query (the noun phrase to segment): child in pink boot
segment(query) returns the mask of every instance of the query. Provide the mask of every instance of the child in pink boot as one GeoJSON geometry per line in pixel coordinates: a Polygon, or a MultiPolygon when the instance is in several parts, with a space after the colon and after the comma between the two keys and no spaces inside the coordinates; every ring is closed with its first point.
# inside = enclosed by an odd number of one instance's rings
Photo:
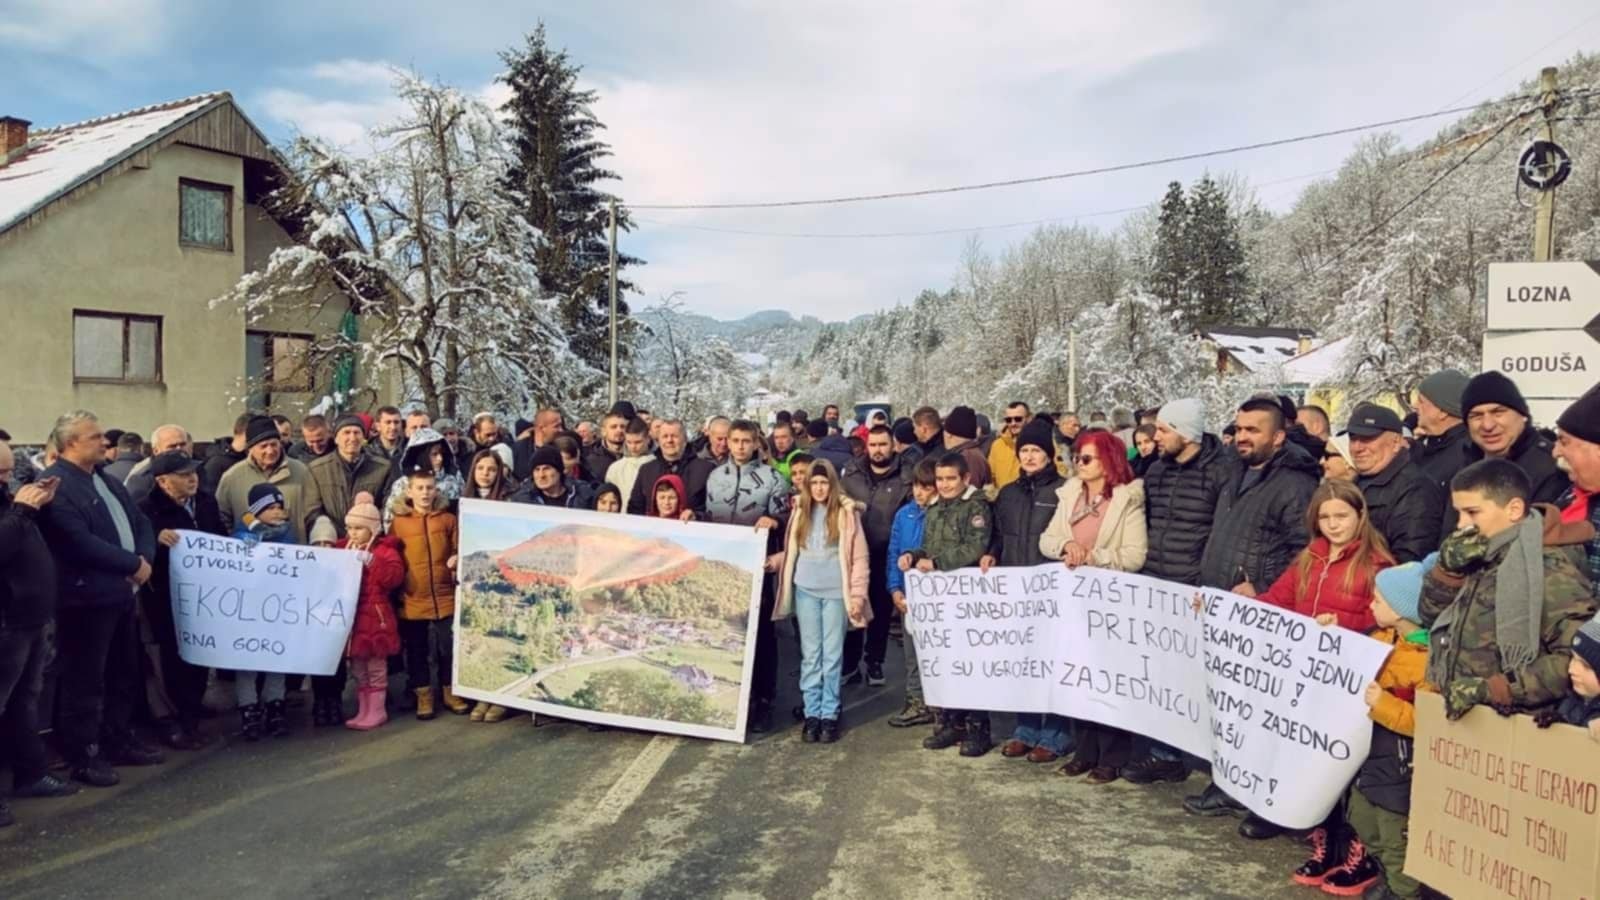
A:
{"type": "Polygon", "coordinates": [[[368,731],[386,723],[387,663],[389,657],[400,652],[397,616],[390,597],[404,581],[405,567],[398,539],[382,535],[382,518],[371,494],[362,492],[357,494],[346,518],[347,536],[335,546],[368,553],[361,581],[355,619],[347,649],[351,672],[358,683],[358,714],[345,723],[348,728],[368,731]]]}

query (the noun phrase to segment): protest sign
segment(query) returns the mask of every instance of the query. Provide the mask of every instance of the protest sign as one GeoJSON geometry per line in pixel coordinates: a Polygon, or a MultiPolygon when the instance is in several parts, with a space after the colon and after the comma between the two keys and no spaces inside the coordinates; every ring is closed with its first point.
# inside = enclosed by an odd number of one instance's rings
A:
{"type": "Polygon", "coordinates": [[[251,543],[182,529],[170,557],[171,600],[181,657],[190,664],[233,670],[330,675],[336,671],[353,623],[363,563],[359,552],[273,543],[251,543]]]}
{"type": "Polygon", "coordinates": [[[1047,564],[1035,567],[968,569],[947,573],[907,573],[908,622],[929,703],[941,707],[1052,713],[1091,720],[1146,735],[1211,761],[1217,784],[1262,817],[1290,828],[1312,827],[1324,819],[1367,755],[1372,727],[1361,695],[1390,651],[1384,643],[1237,595],[1106,570],[1047,564]]]}
{"type": "Polygon", "coordinates": [[[1440,696],[1420,693],[1416,701],[1415,764],[1405,873],[1453,897],[1504,896],[1541,900],[1600,896],[1600,758],[1600,751],[1584,729],[1559,724],[1541,731],[1526,714],[1503,718],[1488,707],[1477,707],[1455,722],[1447,721],[1440,696]]]}
{"type": "Polygon", "coordinates": [[[454,691],[463,697],[580,721],[732,741],[743,741],[765,549],[765,534],[749,528],[465,499],[461,505],[461,540],[455,626],[454,691]]]}

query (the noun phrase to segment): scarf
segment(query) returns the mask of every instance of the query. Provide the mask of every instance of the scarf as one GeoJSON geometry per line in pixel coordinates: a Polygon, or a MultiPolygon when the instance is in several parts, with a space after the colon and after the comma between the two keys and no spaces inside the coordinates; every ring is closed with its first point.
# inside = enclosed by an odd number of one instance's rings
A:
{"type": "MultiPolygon", "coordinates": [[[[1531,664],[1540,650],[1544,602],[1542,520],[1539,513],[1531,512],[1525,519],[1490,539],[1485,557],[1491,560],[1504,551],[1495,567],[1495,639],[1501,660],[1502,671],[1508,673],[1531,664]]],[[[1464,586],[1454,602],[1442,612],[1433,625],[1433,630],[1451,634],[1463,609],[1462,598],[1478,580],[1474,579],[1464,586]]],[[[1438,686],[1447,683],[1444,654],[1430,654],[1427,679],[1438,686]]]]}
{"type": "Polygon", "coordinates": [[[1569,505],[1561,511],[1561,522],[1565,524],[1581,523],[1589,519],[1589,502],[1594,493],[1586,491],[1574,484],[1571,490],[1573,498],[1569,505]]]}

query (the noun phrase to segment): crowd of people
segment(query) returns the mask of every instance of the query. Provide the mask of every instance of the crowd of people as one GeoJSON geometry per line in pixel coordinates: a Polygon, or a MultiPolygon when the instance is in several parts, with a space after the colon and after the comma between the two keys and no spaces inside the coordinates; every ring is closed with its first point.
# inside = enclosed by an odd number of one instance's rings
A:
{"type": "MultiPolygon", "coordinates": [[[[1308,838],[1313,852],[1293,878],[1338,895],[1416,896],[1423,888],[1401,874],[1415,690],[1438,690],[1452,718],[1477,705],[1587,726],[1600,739],[1600,623],[1594,620],[1600,571],[1600,385],[1570,406],[1549,433],[1538,431],[1515,384],[1494,371],[1471,377],[1447,369],[1417,385],[1408,418],[1372,402],[1357,405],[1336,435],[1324,410],[1267,394],[1246,399],[1220,434],[1209,430],[1201,401],[1177,398],[1140,412],[1041,414],[1020,401],[1005,406],[999,429],[968,406],[841,422],[840,410],[778,412],[769,424],[715,417],[696,430],[619,401],[597,422],[570,423],[554,408],[513,423],[483,412],[464,427],[414,408],[301,419],[246,414],[203,456],[182,425],[161,425],[149,437],[104,429],[89,411],[61,416],[36,460],[0,442],[0,726],[18,797],[49,797],[118,782],[116,767],[163,762],[140,728],[176,749],[204,745],[207,685],[230,680],[244,740],[289,734],[288,705],[302,679],[278,673],[211,673],[181,659],[167,595],[169,552],[182,528],[263,541],[360,549],[366,564],[346,661],[334,675],[311,677],[313,726],[380,727],[389,715],[388,675],[403,670],[408,687],[396,699],[423,720],[442,709],[492,723],[512,713],[455,696],[450,685],[459,499],[470,498],[739,525],[764,530],[768,548],[748,713],[750,731],[773,730],[778,678],[776,621],[794,618],[800,650],[799,740],[832,744],[843,732],[841,691],[854,684],[884,685],[887,649],[906,611],[905,572],[1060,563],[1125,571],[1243,594],[1391,644],[1396,650],[1365,696],[1374,724],[1372,751],[1346,798],[1308,838]],[[40,718],[49,717],[70,778],[50,772],[40,718]],[[39,708],[46,666],[56,673],[54,709],[39,708]],[[358,709],[346,718],[351,678],[358,709]],[[140,626],[158,647],[144,652],[140,626]]],[[[922,692],[914,642],[904,638],[905,702],[889,726],[928,728],[921,746],[976,758],[992,750],[1092,783],[1182,781],[1206,763],[1139,735],[1051,714],[1019,714],[1012,734],[995,736],[988,710],[931,709],[922,692]]],[[[1282,832],[1212,785],[1183,804],[1195,816],[1239,815],[1244,838],[1266,839],[1282,832]]]]}

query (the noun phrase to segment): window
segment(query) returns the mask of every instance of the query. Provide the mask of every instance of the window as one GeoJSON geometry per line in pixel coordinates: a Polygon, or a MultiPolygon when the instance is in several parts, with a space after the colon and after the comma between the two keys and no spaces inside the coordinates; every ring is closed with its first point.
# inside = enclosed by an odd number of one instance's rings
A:
{"type": "Polygon", "coordinates": [[[232,249],[232,218],[231,187],[180,178],[180,245],[228,251],[232,249]]]}
{"type": "Polygon", "coordinates": [[[251,408],[266,408],[271,406],[271,392],[305,393],[314,390],[310,361],[311,336],[301,334],[248,331],[246,335],[246,375],[252,387],[251,408]]]}
{"type": "Polygon", "coordinates": [[[162,380],[161,323],[160,317],[84,311],[74,311],[74,377],[75,381],[135,383],[158,383],[162,380]]]}

